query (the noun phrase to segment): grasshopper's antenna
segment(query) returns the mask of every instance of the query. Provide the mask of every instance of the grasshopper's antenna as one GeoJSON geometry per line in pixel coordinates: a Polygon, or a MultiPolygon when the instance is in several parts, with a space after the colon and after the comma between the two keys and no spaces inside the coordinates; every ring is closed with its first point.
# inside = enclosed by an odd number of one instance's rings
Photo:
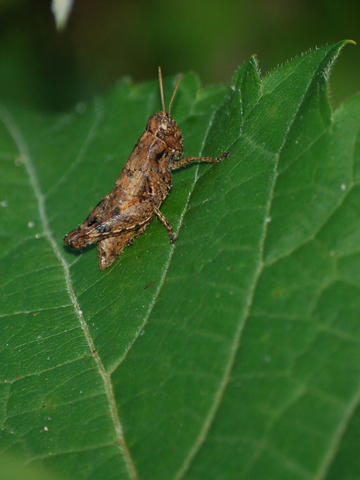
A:
{"type": "Polygon", "coordinates": [[[169,104],[169,112],[168,112],[170,116],[172,103],[174,99],[176,93],[181,79],[181,74],[178,78],[176,85],[169,104]]]}
{"type": "Polygon", "coordinates": [[[159,65],[158,70],[159,81],[160,87],[160,92],[162,105],[162,109],[165,113],[165,104],[164,97],[163,84],[161,68],[159,65]]]}

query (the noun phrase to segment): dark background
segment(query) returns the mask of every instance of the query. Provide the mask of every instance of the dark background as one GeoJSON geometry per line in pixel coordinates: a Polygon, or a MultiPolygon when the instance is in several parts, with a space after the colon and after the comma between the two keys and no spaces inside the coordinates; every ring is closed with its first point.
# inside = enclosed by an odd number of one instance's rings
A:
{"type": "MultiPolygon", "coordinates": [[[[157,66],[162,65],[163,75],[168,75],[191,70],[198,72],[204,85],[230,81],[236,69],[253,54],[257,53],[263,75],[281,63],[312,48],[344,39],[360,40],[360,3],[352,0],[333,1],[329,0],[254,0],[250,1],[222,0],[77,0],[65,31],[56,31],[50,0],[0,0],[0,97],[9,102],[44,110],[66,110],[79,101],[107,91],[120,77],[127,75],[137,82],[157,77],[157,66]]],[[[334,106],[360,90],[360,47],[347,46],[331,76],[331,100],[334,106]]]]}

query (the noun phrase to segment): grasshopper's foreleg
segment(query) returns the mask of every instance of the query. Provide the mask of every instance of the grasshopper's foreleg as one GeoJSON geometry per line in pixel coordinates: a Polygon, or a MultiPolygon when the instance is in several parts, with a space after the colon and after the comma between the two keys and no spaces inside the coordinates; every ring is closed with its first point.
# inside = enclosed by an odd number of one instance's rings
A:
{"type": "Polygon", "coordinates": [[[170,169],[173,170],[180,168],[193,163],[194,162],[216,163],[221,162],[223,159],[228,157],[230,153],[229,152],[225,152],[218,157],[217,158],[207,157],[196,157],[190,156],[183,158],[178,161],[171,164],[170,169]]]}

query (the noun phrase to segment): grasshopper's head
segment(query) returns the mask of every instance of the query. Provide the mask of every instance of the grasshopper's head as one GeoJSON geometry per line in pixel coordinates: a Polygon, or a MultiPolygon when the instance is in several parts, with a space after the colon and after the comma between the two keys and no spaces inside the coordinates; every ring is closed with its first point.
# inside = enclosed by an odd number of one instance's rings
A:
{"type": "Polygon", "coordinates": [[[166,112],[161,70],[160,66],[158,71],[159,75],[160,90],[162,106],[163,110],[151,116],[148,121],[146,129],[148,130],[163,142],[167,146],[173,160],[175,160],[181,157],[183,153],[183,141],[181,132],[177,124],[171,115],[171,107],[181,79],[181,75],[178,79],[169,104],[169,113],[166,112]]]}
{"type": "Polygon", "coordinates": [[[154,114],[149,118],[146,129],[158,138],[165,144],[171,155],[175,160],[181,157],[183,153],[183,140],[182,135],[180,129],[175,121],[171,116],[171,115],[163,111],[154,114]]]}

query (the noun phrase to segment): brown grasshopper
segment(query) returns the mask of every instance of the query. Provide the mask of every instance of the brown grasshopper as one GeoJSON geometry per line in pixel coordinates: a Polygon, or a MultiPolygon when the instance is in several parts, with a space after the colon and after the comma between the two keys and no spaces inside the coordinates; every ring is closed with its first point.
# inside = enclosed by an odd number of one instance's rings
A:
{"type": "Polygon", "coordinates": [[[178,78],[169,106],[169,113],[166,114],[161,70],[159,66],[159,77],[162,111],[151,115],[147,123],[146,129],[136,144],[117,180],[112,191],[102,199],[82,224],[64,237],[64,245],[77,249],[97,242],[99,268],[103,270],[111,265],[121,253],[132,241],[143,233],[152,220],[156,216],[169,232],[170,241],[175,244],[176,240],[172,227],[159,209],[168,195],[172,185],[172,178],[171,171],[188,165],[196,161],[211,163],[219,162],[230,155],[228,151],[216,158],[191,156],[181,159],[183,152],[183,140],[181,132],[176,122],[171,116],[171,106],[178,88],[181,77],[178,78]]]}

